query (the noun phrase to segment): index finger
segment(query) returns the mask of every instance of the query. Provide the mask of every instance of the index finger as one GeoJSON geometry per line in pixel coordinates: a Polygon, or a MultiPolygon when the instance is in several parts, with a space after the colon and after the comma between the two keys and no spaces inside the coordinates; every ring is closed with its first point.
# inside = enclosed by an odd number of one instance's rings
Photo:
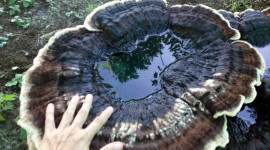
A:
{"type": "Polygon", "coordinates": [[[46,111],[45,122],[45,133],[48,132],[50,132],[54,130],[55,128],[54,113],[54,106],[51,102],[47,107],[46,111]]]}

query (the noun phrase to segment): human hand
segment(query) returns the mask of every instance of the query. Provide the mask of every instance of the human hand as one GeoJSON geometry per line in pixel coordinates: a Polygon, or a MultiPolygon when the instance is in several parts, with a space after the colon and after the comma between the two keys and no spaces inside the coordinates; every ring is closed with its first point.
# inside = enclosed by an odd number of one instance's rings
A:
{"type": "MultiPolygon", "coordinates": [[[[102,127],[107,121],[113,112],[113,108],[109,107],[102,112],[100,116],[96,117],[92,123],[88,125],[85,129],[81,129],[88,116],[91,107],[93,96],[91,95],[87,95],[85,100],[82,106],[74,120],[73,119],[74,114],[79,101],[79,96],[74,96],[70,102],[67,109],[64,114],[58,128],[55,127],[54,114],[54,104],[49,104],[46,109],[45,130],[43,140],[41,146],[41,150],[88,150],[90,146],[92,140],[95,135],[102,127]]],[[[103,150],[120,150],[123,148],[123,144],[120,142],[113,142],[100,149],[103,150]]]]}

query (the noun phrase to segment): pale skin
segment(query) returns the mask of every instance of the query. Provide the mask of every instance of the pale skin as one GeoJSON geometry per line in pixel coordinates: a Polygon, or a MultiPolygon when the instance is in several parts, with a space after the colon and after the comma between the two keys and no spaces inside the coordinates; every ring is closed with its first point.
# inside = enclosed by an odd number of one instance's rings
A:
{"type": "MultiPolygon", "coordinates": [[[[92,140],[97,132],[98,132],[107,121],[113,112],[113,108],[111,107],[106,108],[100,115],[93,120],[93,122],[83,129],[82,127],[87,118],[92,104],[93,96],[89,94],[87,95],[81,108],[75,118],[74,117],[75,111],[77,106],[79,102],[79,96],[74,96],[70,102],[67,109],[64,114],[58,128],[55,127],[54,114],[54,104],[49,104],[46,109],[45,130],[43,140],[41,146],[41,150],[88,150],[92,140]]],[[[101,148],[101,150],[122,150],[124,145],[120,142],[113,142],[101,148]]]]}

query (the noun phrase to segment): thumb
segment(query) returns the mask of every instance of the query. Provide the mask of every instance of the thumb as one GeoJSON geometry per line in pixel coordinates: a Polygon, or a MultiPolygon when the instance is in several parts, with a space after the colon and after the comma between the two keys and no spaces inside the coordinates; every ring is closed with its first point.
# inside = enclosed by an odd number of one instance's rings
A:
{"type": "Polygon", "coordinates": [[[119,142],[115,142],[108,144],[101,148],[100,150],[122,150],[123,148],[123,143],[119,142]]]}

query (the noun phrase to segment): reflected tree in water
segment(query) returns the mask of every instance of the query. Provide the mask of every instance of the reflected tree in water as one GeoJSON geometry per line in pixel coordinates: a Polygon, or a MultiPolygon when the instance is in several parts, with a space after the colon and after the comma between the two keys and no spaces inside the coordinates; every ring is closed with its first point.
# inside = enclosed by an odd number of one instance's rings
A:
{"type": "MultiPolygon", "coordinates": [[[[190,55],[191,51],[190,47],[191,41],[189,40],[184,40],[177,37],[170,32],[167,33],[160,36],[151,36],[146,39],[146,41],[140,41],[137,45],[136,49],[130,52],[122,52],[114,54],[109,56],[108,61],[101,63],[103,69],[108,69],[112,75],[114,73],[115,78],[122,83],[126,82],[132,79],[138,79],[139,75],[138,70],[147,70],[150,65],[155,57],[161,57],[162,63],[164,64],[162,59],[163,49],[168,47],[172,54],[177,59],[181,58],[181,57],[190,55]]],[[[156,85],[158,81],[152,79],[153,85],[156,85]]],[[[158,73],[152,74],[155,79],[158,77],[158,73]]],[[[160,72],[165,68],[159,67],[158,66],[160,72]]]]}

